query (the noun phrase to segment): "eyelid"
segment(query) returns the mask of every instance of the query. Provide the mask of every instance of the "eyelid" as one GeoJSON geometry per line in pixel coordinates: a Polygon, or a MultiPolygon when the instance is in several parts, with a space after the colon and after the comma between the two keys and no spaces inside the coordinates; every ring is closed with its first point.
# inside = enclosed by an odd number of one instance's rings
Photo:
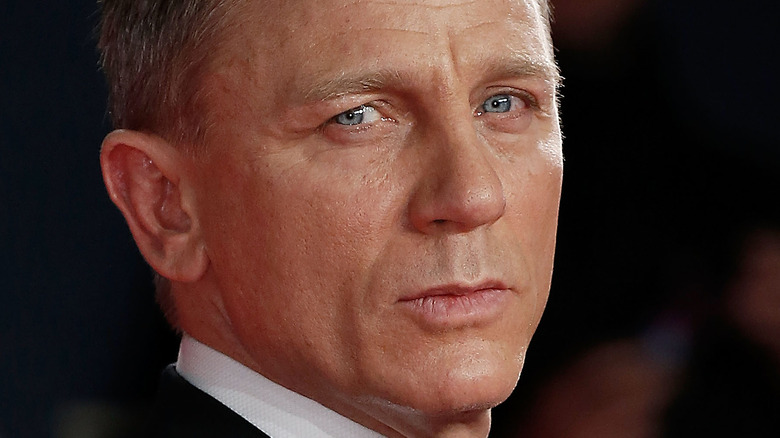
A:
{"type": "Polygon", "coordinates": [[[513,89],[505,92],[501,92],[493,94],[493,96],[503,94],[505,94],[516,97],[524,101],[531,109],[536,110],[540,109],[539,101],[534,94],[526,90],[520,89],[513,89]]]}
{"type": "Polygon", "coordinates": [[[367,101],[350,103],[351,107],[345,110],[341,106],[342,111],[326,119],[318,128],[318,132],[334,144],[347,145],[359,145],[379,141],[376,139],[392,134],[399,123],[397,119],[392,116],[398,113],[390,102],[382,100],[371,100],[367,101]],[[352,125],[337,123],[336,119],[343,114],[362,106],[369,106],[374,108],[377,119],[372,121],[352,125]]]}
{"type": "Polygon", "coordinates": [[[337,121],[340,116],[351,113],[357,115],[364,116],[369,113],[376,111],[376,108],[369,104],[362,104],[360,105],[341,112],[331,117],[330,121],[337,121]]]}
{"type": "MultiPolygon", "coordinates": [[[[488,100],[495,97],[504,95],[516,98],[522,101],[530,110],[538,112],[543,112],[541,109],[537,99],[533,94],[525,90],[505,87],[495,87],[499,89],[490,89],[488,94],[476,107],[474,112],[476,116],[483,116],[488,112],[483,109],[483,107],[488,100]]],[[[494,113],[497,115],[506,114],[504,113],[494,113]]]]}
{"type": "Polygon", "coordinates": [[[520,94],[523,96],[517,96],[523,98],[524,98],[532,109],[537,110],[541,110],[540,106],[539,101],[534,94],[525,90],[520,90],[520,94]]]}
{"type": "MultiPolygon", "coordinates": [[[[393,121],[394,119],[386,114],[387,103],[380,100],[374,100],[352,106],[333,115],[324,122],[323,126],[331,124],[339,126],[350,127],[349,125],[343,125],[335,122],[338,117],[345,113],[359,109],[362,107],[369,107],[373,109],[379,117],[379,121],[393,121]]],[[[377,122],[371,122],[369,123],[363,123],[351,126],[353,128],[360,126],[367,126],[377,122]]]]}

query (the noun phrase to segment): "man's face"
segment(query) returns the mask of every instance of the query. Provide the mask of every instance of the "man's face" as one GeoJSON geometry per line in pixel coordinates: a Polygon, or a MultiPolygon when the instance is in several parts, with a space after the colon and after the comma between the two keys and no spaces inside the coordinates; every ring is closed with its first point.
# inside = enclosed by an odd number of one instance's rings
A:
{"type": "Polygon", "coordinates": [[[212,113],[205,154],[193,159],[197,185],[196,215],[211,262],[208,275],[242,352],[239,359],[273,380],[352,417],[370,416],[392,426],[401,411],[440,415],[490,408],[507,398],[519,376],[528,344],[544,308],[550,283],[562,169],[561,141],[556,110],[553,60],[534,1],[352,0],[253,2],[240,17],[225,51],[217,56],[205,81],[204,100],[212,113]]]}

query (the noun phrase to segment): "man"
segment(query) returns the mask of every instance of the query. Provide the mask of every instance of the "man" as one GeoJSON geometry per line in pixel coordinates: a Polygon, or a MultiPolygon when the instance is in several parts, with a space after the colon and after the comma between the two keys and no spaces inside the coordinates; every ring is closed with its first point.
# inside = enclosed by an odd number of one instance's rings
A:
{"type": "Polygon", "coordinates": [[[142,254],[163,280],[160,299],[171,322],[184,333],[178,364],[166,371],[151,436],[252,436],[291,437],[485,437],[490,429],[490,410],[509,396],[518,379],[527,347],[544,308],[550,283],[562,170],[561,140],[556,106],[557,77],[544,5],[536,0],[309,0],[104,1],[101,46],[112,95],[112,114],[118,129],[104,139],[101,162],[108,191],[125,217],[142,254]]]}

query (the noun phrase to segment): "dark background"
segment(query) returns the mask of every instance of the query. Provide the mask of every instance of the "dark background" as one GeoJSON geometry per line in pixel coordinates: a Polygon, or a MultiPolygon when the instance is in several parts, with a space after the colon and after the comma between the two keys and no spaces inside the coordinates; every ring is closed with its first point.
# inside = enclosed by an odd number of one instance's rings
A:
{"type": "MultiPolygon", "coordinates": [[[[496,413],[496,434],[511,428],[515,409],[521,409],[547,376],[580,351],[601,340],[639,333],[664,311],[686,300],[693,285],[722,285],[742,235],[757,223],[777,227],[779,190],[778,75],[773,52],[780,40],[771,1],[640,0],[583,2],[560,0],[555,37],[565,81],[562,104],[566,162],[557,259],[552,294],[516,395],[496,413]]],[[[0,324],[0,437],[105,437],[118,425],[134,423],[153,393],[161,366],[175,360],[176,340],[155,308],[149,269],[144,265],[120,216],[105,194],[97,160],[100,143],[110,127],[105,112],[105,85],[97,67],[94,31],[97,18],[93,1],[44,2],[4,0],[0,4],[0,324]]]]}
{"type": "MultiPolygon", "coordinates": [[[[73,418],[119,416],[141,404],[153,393],[161,364],[175,360],[176,346],[156,311],[149,274],[120,216],[103,189],[98,158],[100,143],[109,128],[105,107],[106,93],[103,78],[98,71],[94,32],[97,20],[94,1],[49,2],[2,0],[0,6],[0,258],[0,434],[2,438],[64,436],[73,418]]],[[[86,432],[71,432],[71,436],[88,436],[86,432]]]]}

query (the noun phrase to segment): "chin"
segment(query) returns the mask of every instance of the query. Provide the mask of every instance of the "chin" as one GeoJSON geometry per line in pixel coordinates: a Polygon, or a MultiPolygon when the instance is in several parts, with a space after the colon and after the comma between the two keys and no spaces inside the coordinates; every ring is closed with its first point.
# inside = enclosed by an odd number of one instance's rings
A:
{"type": "Polygon", "coordinates": [[[405,404],[417,411],[428,416],[442,416],[461,415],[465,413],[490,410],[506,400],[512,392],[517,384],[522,366],[522,360],[511,360],[507,361],[482,363],[478,361],[470,360],[458,367],[439,373],[435,373],[428,382],[419,384],[416,391],[411,392],[405,404]]]}
{"type": "Polygon", "coordinates": [[[489,429],[491,409],[503,402],[512,392],[517,382],[518,372],[486,376],[453,376],[449,381],[431,382],[430,386],[417,387],[415,391],[408,392],[396,398],[382,400],[371,397],[363,399],[373,413],[372,417],[405,436],[429,437],[443,436],[442,431],[446,430],[453,431],[458,429],[470,430],[469,436],[474,436],[473,431],[481,430],[486,435],[489,429]]]}
{"type": "Polygon", "coordinates": [[[359,395],[353,399],[362,405],[362,412],[406,436],[438,436],[441,428],[453,427],[487,431],[490,427],[490,410],[506,400],[515,388],[522,368],[525,348],[507,348],[507,344],[498,347],[493,343],[476,342],[483,348],[469,348],[468,342],[449,344],[443,348],[428,348],[426,354],[418,355],[415,360],[392,364],[385,362],[385,372],[374,373],[360,385],[359,395]]]}
{"type": "Polygon", "coordinates": [[[466,414],[485,413],[507,399],[517,384],[523,365],[530,338],[526,322],[523,327],[515,321],[526,321],[530,318],[514,318],[508,322],[482,327],[456,329],[433,334],[408,329],[402,337],[394,336],[389,347],[366,349],[357,366],[359,380],[350,384],[352,390],[375,407],[385,406],[393,411],[414,412],[420,417],[429,418],[461,417],[466,414]],[[397,338],[404,340],[397,343],[397,338]]]}
{"type": "Polygon", "coordinates": [[[507,375],[500,374],[465,380],[452,379],[450,383],[450,390],[438,400],[433,400],[434,404],[430,413],[442,415],[487,410],[494,408],[508,398],[516,386],[519,376],[518,371],[507,375]]]}

